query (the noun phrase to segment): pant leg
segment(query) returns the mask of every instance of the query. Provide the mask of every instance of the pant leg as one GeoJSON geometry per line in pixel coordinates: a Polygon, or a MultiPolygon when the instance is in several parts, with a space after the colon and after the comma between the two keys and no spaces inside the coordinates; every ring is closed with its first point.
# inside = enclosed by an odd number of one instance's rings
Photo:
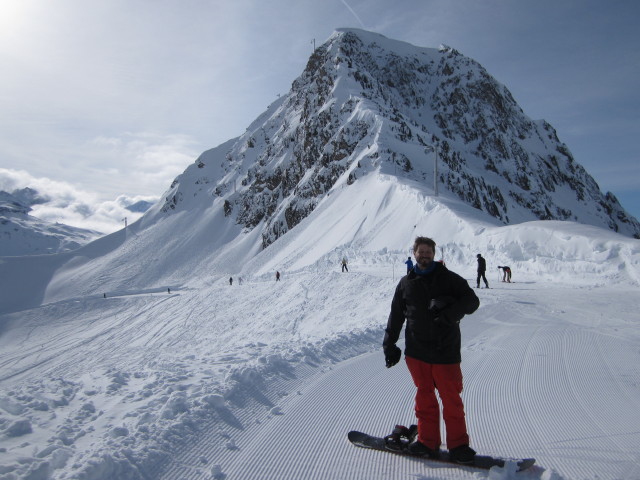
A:
{"type": "Polygon", "coordinates": [[[441,444],[440,425],[440,409],[435,392],[434,381],[432,374],[432,365],[410,357],[405,356],[406,362],[417,389],[415,400],[415,411],[418,422],[418,440],[431,449],[438,450],[441,444]]]}
{"type": "Polygon", "coordinates": [[[434,381],[443,405],[443,415],[446,431],[446,445],[449,450],[456,447],[469,444],[469,437],[467,431],[463,402],[461,396],[463,385],[462,375],[460,364],[435,364],[432,370],[434,381]]]}

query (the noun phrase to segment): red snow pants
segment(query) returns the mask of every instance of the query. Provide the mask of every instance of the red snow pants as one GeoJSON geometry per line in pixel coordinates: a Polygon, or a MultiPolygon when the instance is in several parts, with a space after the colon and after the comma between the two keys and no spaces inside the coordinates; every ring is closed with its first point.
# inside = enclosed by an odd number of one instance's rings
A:
{"type": "Polygon", "coordinates": [[[440,422],[440,407],[434,390],[437,390],[443,405],[443,415],[446,433],[446,445],[449,450],[456,447],[469,444],[469,438],[467,432],[463,402],[460,396],[463,388],[462,374],[460,364],[431,364],[409,357],[405,357],[410,372],[417,389],[415,400],[415,410],[418,421],[418,440],[429,448],[437,450],[441,445],[440,422]]]}

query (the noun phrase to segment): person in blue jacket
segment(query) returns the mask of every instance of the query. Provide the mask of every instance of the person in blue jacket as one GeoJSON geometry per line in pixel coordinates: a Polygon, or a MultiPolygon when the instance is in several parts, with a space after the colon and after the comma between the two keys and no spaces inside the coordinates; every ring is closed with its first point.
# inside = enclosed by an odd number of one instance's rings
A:
{"type": "Polygon", "coordinates": [[[414,265],[412,260],[410,256],[409,256],[407,260],[407,261],[403,262],[407,265],[407,274],[412,270],[414,265]]]}

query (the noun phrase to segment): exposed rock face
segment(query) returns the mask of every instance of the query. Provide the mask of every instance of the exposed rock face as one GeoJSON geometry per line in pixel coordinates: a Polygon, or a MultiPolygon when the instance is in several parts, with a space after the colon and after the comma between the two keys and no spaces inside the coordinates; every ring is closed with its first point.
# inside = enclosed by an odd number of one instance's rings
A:
{"type": "Polygon", "coordinates": [[[338,31],[312,54],[302,75],[294,81],[290,90],[254,122],[242,136],[205,153],[173,183],[162,208],[166,213],[181,207],[183,201],[206,193],[207,203],[219,197],[225,216],[249,229],[261,228],[264,248],[303,220],[333,188],[344,188],[371,172],[405,176],[433,186],[434,145],[438,152],[438,182],[441,195],[454,195],[506,224],[538,219],[570,220],[595,225],[640,238],[640,223],[625,211],[612,193],[603,194],[591,176],[575,160],[549,123],[528,118],[506,88],[489,75],[482,66],[449,47],[434,49],[420,48],[360,30],[346,29],[338,31]]]}

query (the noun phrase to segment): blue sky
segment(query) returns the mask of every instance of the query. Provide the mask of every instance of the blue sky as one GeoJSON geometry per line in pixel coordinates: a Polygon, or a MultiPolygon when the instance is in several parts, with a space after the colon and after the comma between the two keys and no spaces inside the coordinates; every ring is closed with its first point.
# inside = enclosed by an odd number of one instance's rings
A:
{"type": "Polygon", "coordinates": [[[499,81],[505,84],[528,116],[549,121],[577,159],[597,181],[603,191],[612,191],[631,214],[640,219],[640,35],[636,32],[640,1],[552,0],[313,0],[102,0],[2,0],[0,8],[0,190],[40,185],[61,196],[60,208],[47,211],[48,218],[105,229],[116,229],[123,215],[116,198],[160,197],[174,178],[202,152],[240,134],[280,94],[287,93],[293,80],[301,73],[314,46],[323,42],[339,27],[359,27],[423,47],[451,46],[479,62],[499,81]]]}

